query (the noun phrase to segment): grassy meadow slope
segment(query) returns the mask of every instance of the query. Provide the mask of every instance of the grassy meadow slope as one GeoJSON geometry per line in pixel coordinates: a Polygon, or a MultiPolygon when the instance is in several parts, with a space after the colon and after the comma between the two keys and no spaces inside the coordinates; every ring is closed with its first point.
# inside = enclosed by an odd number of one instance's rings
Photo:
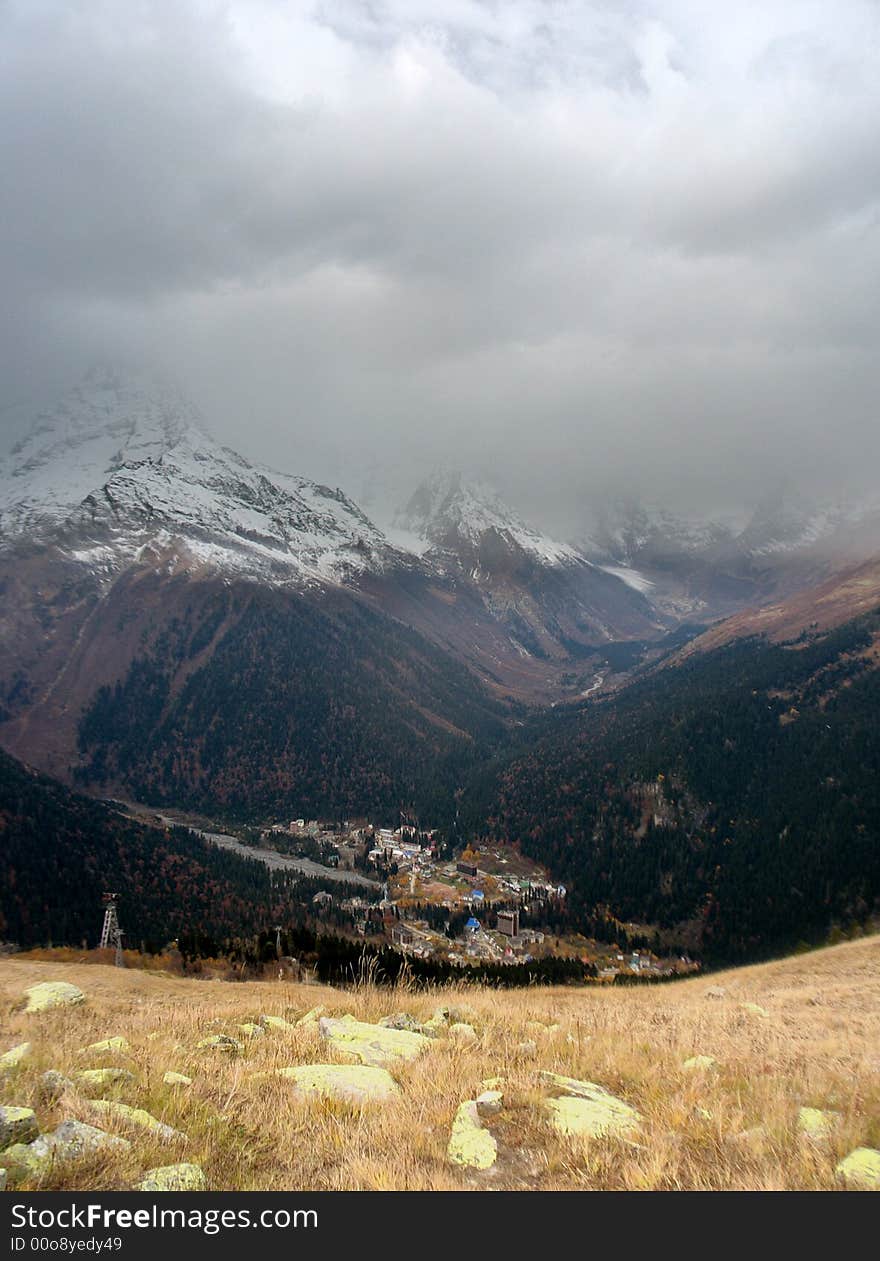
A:
{"type": "Polygon", "coordinates": [[[42,1131],[72,1117],[129,1135],[133,1147],[120,1156],[94,1156],[41,1185],[97,1189],[132,1187],[149,1167],[185,1160],[201,1164],[213,1189],[522,1189],[833,1188],[836,1162],[855,1147],[880,1145],[880,937],[875,936],[785,960],[655,987],[573,989],[390,991],[368,985],[349,991],[283,982],[241,984],[187,980],[105,967],[8,959],[0,962],[1,1051],[28,1039],[31,1057],[4,1080],[0,1102],[35,1107],[42,1131]],[[320,1002],[331,1014],[373,1021],[400,1010],[426,1020],[438,1005],[459,1006],[479,1037],[471,1047],[442,1036],[416,1062],[391,1068],[402,1092],[396,1101],[353,1109],[334,1103],[297,1103],[283,1079],[258,1080],[258,1073],[284,1066],[344,1060],[320,1040],[315,1025],[269,1033],[248,1043],[240,1058],[195,1049],[205,1034],[236,1031],[239,1024],[268,1013],[295,1019],[320,1002]],[[598,1082],[640,1110],[643,1126],[629,1139],[569,1139],[548,1125],[540,1069],[598,1082]],[[53,1104],[40,1103],[39,1078],[50,1067],[66,1073],[100,1064],[128,1066],[137,1084],[117,1095],[188,1135],[188,1143],[163,1143],[96,1117],[85,1098],[69,1091],[53,1104]],[[498,1141],[498,1162],[486,1172],[452,1166],[445,1158],[451,1123],[459,1102],[476,1097],[482,1079],[504,1077],[504,1110],[483,1122],[498,1141]],[[35,1016],[14,1011],[26,986],[61,978],[82,987],[88,1000],[80,1007],[35,1016]],[[831,1138],[815,1143],[797,1132],[799,1107],[829,1108],[840,1115],[831,1138]],[[89,1058],[80,1048],[116,1034],[129,1039],[131,1057],[89,1058]],[[717,1068],[685,1072],[682,1062],[698,1053],[716,1058],[717,1068]],[[189,1089],[163,1085],[167,1069],[193,1077],[189,1089]],[[533,1021],[559,1028],[540,1031],[533,1021]]]}

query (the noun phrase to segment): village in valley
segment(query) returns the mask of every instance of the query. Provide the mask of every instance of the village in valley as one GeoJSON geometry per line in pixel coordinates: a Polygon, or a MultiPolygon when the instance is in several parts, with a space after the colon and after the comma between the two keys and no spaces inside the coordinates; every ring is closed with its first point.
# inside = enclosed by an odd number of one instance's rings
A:
{"type": "Polygon", "coordinates": [[[444,834],[405,819],[397,828],[377,827],[362,819],[334,824],[300,818],[261,830],[258,849],[284,855],[289,863],[306,864],[313,878],[323,871],[330,887],[315,892],[312,902],[315,917],[346,917],[358,936],[415,958],[444,960],[457,965],[526,963],[553,956],[594,964],[600,979],[611,980],[620,973],[651,978],[691,972],[698,967],[686,956],[662,957],[648,949],[622,951],[615,943],[600,942],[558,928],[567,889],[511,844],[453,846],[444,834]]]}

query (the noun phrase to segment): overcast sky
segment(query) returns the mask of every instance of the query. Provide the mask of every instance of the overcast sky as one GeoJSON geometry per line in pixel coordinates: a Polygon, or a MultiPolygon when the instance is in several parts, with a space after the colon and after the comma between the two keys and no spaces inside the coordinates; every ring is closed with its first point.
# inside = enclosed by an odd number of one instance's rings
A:
{"type": "Polygon", "coordinates": [[[0,0],[0,351],[7,439],[26,414],[90,361],[124,356],[165,366],[194,396],[220,438],[249,456],[362,493],[369,476],[406,478],[439,462],[480,468],[540,520],[575,520],[584,503],[612,487],[697,509],[751,499],[786,478],[795,485],[866,486],[880,468],[880,6],[874,1],[536,0],[0,0]]]}

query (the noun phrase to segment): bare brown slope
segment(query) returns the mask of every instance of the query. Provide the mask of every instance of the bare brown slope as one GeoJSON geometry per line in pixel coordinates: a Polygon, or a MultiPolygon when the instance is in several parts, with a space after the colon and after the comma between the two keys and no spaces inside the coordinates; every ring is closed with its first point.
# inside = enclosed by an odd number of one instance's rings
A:
{"type": "Polygon", "coordinates": [[[803,633],[822,634],[880,605],[880,556],[867,562],[835,574],[818,585],[799,592],[781,601],[758,608],[745,609],[717,624],[687,644],[670,662],[683,660],[694,653],[710,651],[739,638],[760,635],[774,642],[792,641],[803,633]]]}

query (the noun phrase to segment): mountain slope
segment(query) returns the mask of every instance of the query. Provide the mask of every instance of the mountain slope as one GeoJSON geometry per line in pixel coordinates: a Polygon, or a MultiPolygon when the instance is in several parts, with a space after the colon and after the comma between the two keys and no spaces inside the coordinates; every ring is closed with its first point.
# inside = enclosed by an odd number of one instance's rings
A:
{"type": "Polygon", "coordinates": [[[408,544],[450,582],[473,587],[490,616],[497,619],[525,654],[549,660],[587,657],[596,646],[613,640],[661,635],[668,623],[651,606],[641,591],[598,568],[571,546],[554,540],[525,523],[485,484],[469,482],[458,473],[441,473],[425,481],[395,518],[393,537],[403,545],[408,544]]]}
{"type": "Polygon", "coordinates": [[[379,569],[397,560],[383,535],[343,494],[300,478],[276,473],[254,465],[210,438],[190,404],[172,388],[151,378],[123,377],[107,369],[94,371],[53,409],[38,418],[29,434],[13,450],[0,474],[0,538],[6,546],[17,541],[54,541],[73,558],[105,572],[116,572],[150,544],[175,542],[179,553],[196,569],[209,567],[266,581],[309,582],[338,580],[367,568],[379,569]]]}
{"type": "Polygon", "coordinates": [[[781,492],[764,500],[753,511],[716,518],[684,515],[632,501],[619,501],[605,506],[589,530],[582,550],[597,564],[631,582],[646,584],[651,600],[670,615],[708,621],[750,606],[782,599],[813,586],[842,569],[869,559],[880,551],[880,502],[875,498],[816,503],[781,492]]]}
{"type": "Polygon", "coordinates": [[[0,939],[24,945],[96,943],[101,925],[102,894],[109,889],[121,896],[126,943],[137,950],[143,940],[156,950],[183,932],[220,938],[269,928],[276,913],[291,914],[293,903],[283,881],[273,881],[263,865],[216,848],[184,828],[151,828],[123,817],[103,804],[77,794],[0,752],[0,841],[4,857],[0,869],[0,939]]]}
{"type": "MultiPolygon", "coordinates": [[[[844,1185],[835,1167],[853,1148],[880,1145],[877,1047],[880,1042],[880,939],[872,937],[768,964],[659,986],[533,986],[516,991],[469,986],[465,1003],[479,1039],[464,1053],[448,1035],[432,1039],[417,1062],[390,1066],[399,1088],[393,1099],[351,1112],[338,1105],[291,1103],[291,1082],[275,1075],[279,1064],[305,1064],[315,1059],[315,1034],[281,1032],[247,1040],[242,1056],[207,1055],[195,1045],[209,1031],[241,1038],[241,1025],[263,1012],[294,1019],[320,1003],[328,1015],[372,1022],[401,1011],[417,1025],[458,996],[448,991],[307,985],[274,978],[233,984],[97,966],[20,958],[0,960],[0,998],[9,1016],[8,1044],[34,1038],[36,1019],[14,1010],[25,988],[49,981],[68,981],[83,989],[89,1001],[39,1026],[39,1051],[17,1071],[7,1100],[34,1107],[45,1129],[72,1114],[94,1121],[85,1101],[69,1098],[47,1113],[39,1078],[46,1062],[72,1078],[84,1061],[76,1049],[112,1031],[128,1038],[139,1082],[126,1098],[189,1136],[185,1159],[202,1166],[211,1191],[455,1190],[737,1190],[830,1189],[844,1185]],[[556,1094],[544,1073],[594,1082],[636,1109],[641,1118],[636,1141],[567,1138],[551,1127],[545,1096],[556,1094]],[[503,1108],[482,1122],[498,1145],[497,1162],[486,1172],[452,1164],[446,1155],[453,1119],[478,1082],[504,1070],[503,1108]],[[830,1133],[819,1142],[807,1141],[798,1121],[803,1107],[829,1109],[830,1133]],[[717,1069],[695,1073],[681,1067],[693,1054],[713,1055],[717,1069]],[[193,1085],[183,1091],[161,1085],[168,1069],[192,1075],[193,1085]],[[526,1040],[535,1043],[531,1056],[516,1050],[526,1040]]],[[[54,1170],[19,1189],[111,1192],[137,1185],[148,1166],[168,1163],[168,1146],[129,1129],[130,1149],[54,1170]]],[[[332,1246],[333,1227],[325,1213],[321,1232],[332,1246]]],[[[852,1220],[852,1200],[842,1208],[852,1220]]]]}
{"type": "Polygon", "coordinates": [[[744,638],[656,673],[605,703],[591,704],[535,722],[523,735],[520,752],[471,794],[477,816],[488,817],[491,833],[520,839],[524,849],[571,887],[566,909],[573,922],[603,906],[618,918],[653,925],[711,957],[729,959],[752,957],[805,940],[823,940],[833,922],[863,921],[880,910],[880,758],[876,716],[880,708],[880,610],[847,623],[813,641],[785,646],[744,638]]]}

